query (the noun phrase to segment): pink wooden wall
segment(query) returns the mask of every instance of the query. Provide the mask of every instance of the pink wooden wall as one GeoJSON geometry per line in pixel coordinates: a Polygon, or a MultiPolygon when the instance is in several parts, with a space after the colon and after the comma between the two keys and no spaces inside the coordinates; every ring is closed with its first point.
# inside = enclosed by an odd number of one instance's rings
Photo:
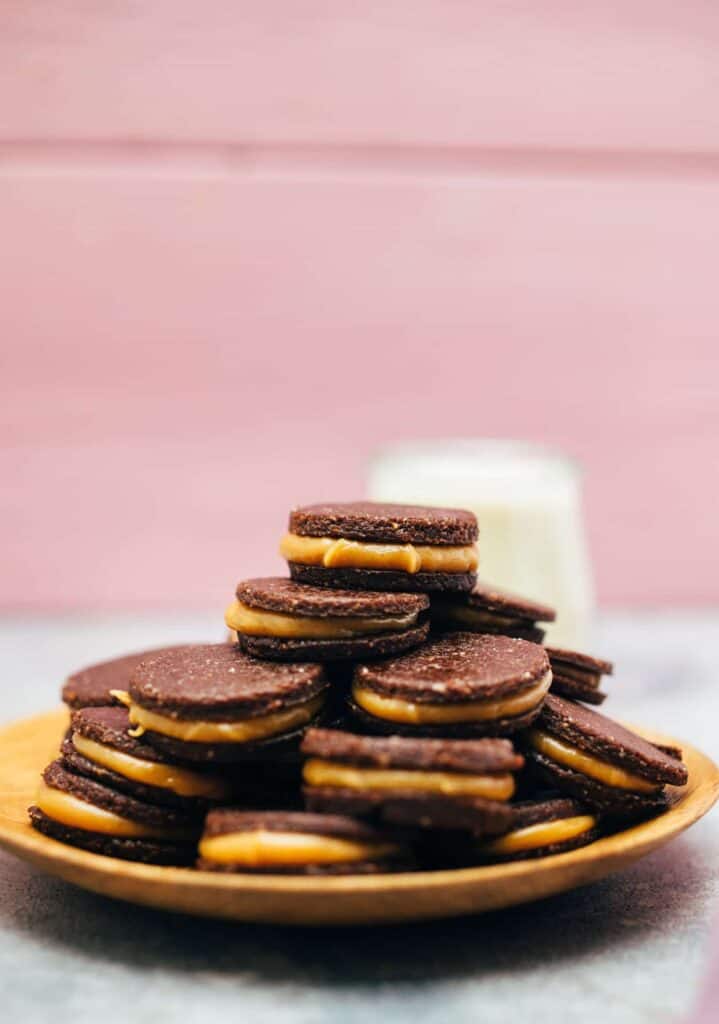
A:
{"type": "Polygon", "coordinates": [[[0,603],[7,608],[223,603],[238,576],[281,568],[274,551],[290,503],[360,494],[367,454],[385,439],[440,435],[520,436],[558,444],[585,461],[588,526],[604,603],[717,603],[719,428],[719,5],[706,2],[404,3],[292,2],[0,2],[0,224],[2,228],[0,414],[0,603]]]}

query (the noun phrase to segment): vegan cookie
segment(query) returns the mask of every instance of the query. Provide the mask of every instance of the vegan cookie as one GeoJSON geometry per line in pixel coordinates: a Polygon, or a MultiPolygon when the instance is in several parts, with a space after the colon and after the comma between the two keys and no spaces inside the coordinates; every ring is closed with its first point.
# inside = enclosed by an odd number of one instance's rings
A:
{"type": "Polygon", "coordinates": [[[174,808],[145,802],[67,769],[59,759],[46,768],[34,804],[29,810],[31,824],[39,831],[61,842],[103,855],[155,864],[191,864],[195,857],[202,819],[174,808]]]}
{"type": "Polygon", "coordinates": [[[606,695],[600,688],[602,676],[613,674],[613,663],[596,657],[565,649],[548,646],[546,648],[552,668],[553,676],[551,691],[559,696],[594,705],[599,705],[606,699],[606,695]]]}
{"type": "Polygon", "coordinates": [[[372,731],[437,736],[504,735],[527,727],[538,715],[551,682],[551,671],[547,655],[542,647],[521,639],[497,635],[451,632],[432,639],[417,651],[378,663],[357,666],[354,675],[350,708],[357,721],[372,731]]]}
{"type": "Polygon", "coordinates": [[[496,861],[508,861],[543,857],[572,850],[594,842],[600,835],[598,814],[572,798],[552,797],[544,799],[522,801],[511,806],[512,821],[509,830],[503,835],[480,844],[478,851],[485,859],[496,861]]]}
{"type": "Polygon", "coordinates": [[[526,756],[544,780],[559,790],[602,812],[619,815],[642,815],[666,807],[665,785],[684,786],[688,778],[686,767],[680,760],[605,716],[584,706],[550,694],[546,698],[540,716],[523,739],[526,744],[526,756]]]}
{"type": "Polygon", "coordinates": [[[406,868],[412,859],[409,848],[394,835],[348,817],[340,815],[282,811],[261,811],[251,812],[226,808],[213,810],[207,816],[204,833],[199,845],[198,868],[212,871],[323,875],[379,873],[406,868]]]}
{"type": "Polygon", "coordinates": [[[544,630],[539,626],[538,622],[553,622],[556,618],[556,611],[548,605],[525,598],[498,587],[478,581],[470,593],[452,598],[440,596],[432,600],[431,615],[433,624],[442,629],[470,630],[482,633],[493,633],[523,638],[540,644],[544,637],[544,630]]]}
{"type": "Polygon", "coordinates": [[[178,807],[189,811],[202,812],[213,803],[229,801],[232,791],[227,781],[204,770],[175,763],[151,745],[130,735],[129,713],[125,707],[91,707],[73,711],[70,730],[61,747],[63,764],[71,770],[144,801],[178,807]]]}
{"type": "Polygon", "coordinates": [[[128,708],[133,735],[161,751],[170,758],[193,762],[234,761],[248,759],[269,760],[296,746],[306,726],[318,718],[324,706],[328,684],[321,665],[309,663],[275,663],[254,659],[236,647],[222,643],[178,648],[142,662],[131,676],[127,691],[119,696],[128,708]]]}
{"type": "Polygon", "coordinates": [[[300,584],[290,579],[271,577],[244,581],[237,586],[236,599],[226,610],[225,621],[229,628],[236,631],[240,648],[258,658],[288,661],[313,661],[318,662],[369,658],[399,653],[417,646],[426,639],[429,627],[427,614],[429,600],[424,594],[406,593],[367,592],[355,590],[337,590],[300,584]]]}
{"type": "Polygon", "coordinates": [[[507,830],[513,818],[508,803],[515,791],[514,773],[523,766],[523,759],[506,739],[447,740],[409,737],[367,737],[333,730],[311,729],[305,735],[301,749],[306,758],[303,769],[305,803],[309,811],[369,816],[384,824],[430,828],[470,830],[477,834],[494,835],[507,830]]]}
{"type": "Polygon", "coordinates": [[[287,560],[292,578],[301,583],[331,588],[408,592],[463,592],[471,590],[476,580],[478,526],[474,513],[462,510],[366,502],[319,504],[294,509],[289,516],[289,530],[281,542],[280,553],[287,560]]]}

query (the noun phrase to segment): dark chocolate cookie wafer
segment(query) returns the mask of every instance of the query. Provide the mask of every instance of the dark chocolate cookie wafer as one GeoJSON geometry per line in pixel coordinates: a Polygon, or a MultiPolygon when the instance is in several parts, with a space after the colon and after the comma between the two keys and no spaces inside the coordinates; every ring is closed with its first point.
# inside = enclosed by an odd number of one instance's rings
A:
{"type": "Polygon", "coordinates": [[[474,513],[462,510],[363,502],[315,505],[296,509],[290,514],[289,531],[282,540],[280,551],[287,560],[293,580],[314,586],[347,589],[410,592],[463,592],[471,589],[476,580],[478,527],[474,513]]]}
{"type": "Polygon", "coordinates": [[[418,645],[426,639],[429,626],[426,611],[430,603],[425,594],[369,592],[306,586],[285,578],[271,577],[242,581],[237,588],[235,601],[228,607],[225,617],[226,624],[237,633],[239,643],[243,650],[256,657],[274,660],[319,662],[378,657],[402,652],[418,645]]]}
{"type": "Polygon", "coordinates": [[[510,741],[501,739],[455,740],[392,737],[388,738],[360,736],[333,730],[309,729],[302,744],[302,753],[307,756],[303,771],[305,803],[310,811],[371,816],[384,823],[425,828],[462,829],[490,835],[504,831],[511,819],[507,803],[516,789],[513,774],[523,766],[523,758],[515,752],[510,741]]]}
{"type": "Polygon", "coordinates": [[[375,828],[345,816],[282,811],[250,812],[227,808],[214,810],[208,814],[199,850],[198,868],[211,871],[322,875],[377,873],[407,868],[412,862],[412,855],[402,836],[375,828]]]}
{"type": "Polygon", "coordinates": [[[144,802],[69,770],[58,760],[49,765],[43,774],[43,780],[34,804],[29,810],[31,824],[40,831],[63,842],[97,853],[158,864],[190,864],[194,857],[202,819],[173,808],[144,802]]]}
{"type": "Polygon", "coordinates": [[[128,710],[118,706],[79,709],[72,714],[70,734],[64,741],[61,748],[64,763],[74,771],[146,802],[165,804],[198,813],[204,812],[211,804],[229,800],[232,790],[226,780],[195,767],[191,768],[168,759],[152,745],[131,736],[128,710]]]}
{"type": "Polygon", "coordinates": [[[153,657],[176,648],[166,647],[135,653],[93,665],[72,674],[65,682],[62,689],[62,700],[72,709],[95,706],[105,706],[117,703],[111,694],[114,689],[126,689],[131,674],[142,661],[149,657],[153,657]]]}
{"type": "Polygon", "coordinates": [[[296,749],[304,729],[319,717],[324,707],[328,682],[321,665],[308,663],[272,663],[258,660],[227,644],[213,644],[181,648],[141,663],[134,672],[123,700],[127,704],[134,734],[172,758],[182,761],[239,761],[248,759],[263,760],[286,756],[296,749]]]}
{"type": "Polygon", "coordinates": [[[476,516],[470,511],[450,508],[358,501],[359,502],[318,504],[292,509],[289,519],[289,531],[300,536],[341,538],[385,544],[463,545],[475,543],[479,537],[476,516]]]}
{"type": "Polygon", "coordinates": [[[686,767],[679,760],[607,717],[582,705],[548,694],[540,717],[524,738],[527,757],[544,779],[561,791],[576,797],[590,806],[611,814],[637,815],[666,807],[665,785],[685,786],[688,777],[686,767]]]}
{"type": "Polygon", "coordinates": [[[612,675],[614,667],[613,663],[596,657],[565,649],[548,646],[546,647],[553,673],[551,692],[563,697],[595,705],[602,704],[607,695],[600,688],[602,675],[612,675]]]}
{"type": "Polygon", "coordinates": [[[507,590],[478,581],[470,592],[460,597],[448,598],[438,597],[432,601],[431,614],[433,626],[443,629],[471,630],[482,633],[493,633],[522,638],[534,642],[541,643],[544,637],[544,631],[537,622],[554,622],[557,613],[551,606],[517,595],[507,590]]]}
{"type": "Polygon", "coordinates": [[[436,637],[416,652],[371,665],[358,666],[354,676],[351,707],[359,722],[378,731],[423,735],[500,735],[524,728],[538,715],[551,682],[551,671],[546,653],[542,647],[520,639],[494,635],[455,632],[436,637]]]}
{"type": "Polygon", "coordinates": [[[34,806],[29,809],[30,822],[34,828],[45,835],[67,845],[74,846],[95,854],[160,866],[192,866],[196,855],[196,843],[145,838],[127,838],[111,836],[66,826],[45,814],[38,807],[34,806]]]}

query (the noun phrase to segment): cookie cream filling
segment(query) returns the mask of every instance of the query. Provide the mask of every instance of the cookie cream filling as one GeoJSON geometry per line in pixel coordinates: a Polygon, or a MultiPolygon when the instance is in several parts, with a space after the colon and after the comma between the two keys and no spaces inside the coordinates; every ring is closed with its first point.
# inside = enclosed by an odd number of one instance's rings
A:
{"type": "Polygon", "coordinates": [[[551,760],[611,787],[642,793],[655,793],[661,789],[661,785],[649,781],[620,767],[608,763],[576,747],[564,740],[532,728],[528,734],[528,741],[533,748],[551,760]]]}
{"type": "Polygon", "coordinates": [[[492,720],[519,716],[538,706],[548,691],[552,680],[552,674],[549,670],[536,684],[519,694],[498,700],[487,700],[471,702],[444,703],[414,702],[394,697],[387,697],[357,684],[353,684],[353,698],[360,707],[375,717],[398,723],[416,725],[450,724],[492,720]]]}
{"type": "Polygon", "coordinates": [[[487,852],[499,854],[508,854],[528,851],[574,839],[596,827],[597,819],[590,815],[581,815],[540,823],[515,830],[499,838],[483,844],[482,849],[487,852]]]}
{"type": "Polygon", "coordinates": [[[324,702],[325,694],[320,694],[308,701],[268,715],[223,722],[173,718],[147,709],[134,702],[126,692],[112,691],[113,695],[128,707],[130,723],[135,727],[130,734],[138,737],[148,731],[189,742],[214,743],[238,743],[249,742],[292,731],[309,722],[320,710],[324,702]]]}
{"type": "Polygon", "coordinates": [[[199,845],[199,854],[203,859],[220,864],[233,864],[254,868],[280,867],[348,863],[380,860],[397,854],[401,851],[395,844],[362,842],[316,834],[273,831],[259,829],[202,838],[199,845]]]}
{"type": "Polygon", "coordinates": [[[280,553],[287,561],[305,565],[321,566],[327,568],[352,568],[402,571],[412,574],[419,572],[463,573],[476,571],[478,564],[478,550],[475,544],[460,546],[421,546],[409,544],[377,544],[345,539],[307,537],[288,532],[283,538],[280,545],[280,553]]]}
{"type": "Polygon", "coordinates": [[[481,775],[462,774],[458,772],[370,768],[353,766],[312,757],[305,764],[303,770],[304,781],[311,786],[324,786],[356,790],[407,790],[437,793],[448,796],[474,796],[496,801],[508,801],[515,792],[514,776],[508,773],[481,775]]]}
{"type": "Polygon", "coordinates": [[[194,797],[210,799],[227,799],[230,794],[230,787],[224,780],[175,766],[148,761],[90,739],[75,732],[72,736],[72,744],[83,757],[128,779],[146,785],[167,789],[182,797],[194,797]]]}
{"type": "Polygon", "coordinates": [[[40,810],[55,821],[72,828],[118,837],[133,838],[146,838],[150,837],[164,839],[188,838],[191,834],[183,830],[155,828],[126,818],[89,803],[72,794],[51,787],[42,782],[38,791],[35,803],[40,810]]]}
{"type": "Polygon", "coordinates": [[[225,623],[231,629],[246,635],[275,637],[285,639],[349,639],[360,636],[384,632],[405,630],[415,625],[418,617],[418,612],[396,617],[375,617],[345,616],[311,617],[275,612],[251,607],[235,599],[225,612],[225,623]]]}

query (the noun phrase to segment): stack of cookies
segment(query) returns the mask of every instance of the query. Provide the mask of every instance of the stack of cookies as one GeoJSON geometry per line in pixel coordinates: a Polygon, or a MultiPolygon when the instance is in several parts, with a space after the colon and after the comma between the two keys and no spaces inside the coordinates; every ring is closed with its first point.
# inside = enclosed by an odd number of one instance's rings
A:
{"type": "Polygon", "coordinates": [[[473,514],[463,510],[361,503],[313,505],[293,510],[281,548],[290,576],[241,580],[225,616],[234,643],[163,648],[94,666],[69,678],[62,692],[72,718],[58,758],[46,770],[31,816],[33,826],[56,839],[99,853],[159,864],[195,864],[203,870],[311,874],[384,872],[548,856],[591,843],[603,833],[666,808],[669,787],[688,781],[680,750],[656,747],[590,707],[605,700],[601,679],[613,673],[612,663],[580,652],[543,646],[543,625],[556,618],[553,608],[478,582],[478,525],[473,514]]]}

